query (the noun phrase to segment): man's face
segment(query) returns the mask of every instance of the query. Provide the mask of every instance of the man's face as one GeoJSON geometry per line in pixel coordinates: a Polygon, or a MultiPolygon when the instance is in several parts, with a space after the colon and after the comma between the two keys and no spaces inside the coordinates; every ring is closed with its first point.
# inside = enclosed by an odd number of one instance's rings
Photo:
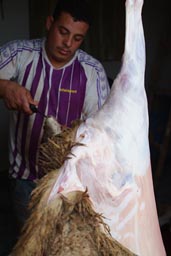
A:
{"type": "Polygon", "coordinates": [[[63,12],[60,16],[58,20],[54,21],[53,17],[51,16],[48,17],[46,23],[46,28],[48,32],[47,36],[46,45],[46,50],[48,57],[54,67],[58,68],[62,66],[71,60],[75,53],[75,52],[80,46],[83,41],[86,34],[89,28],[88,24],[82,21],[74,21],[72,16],[70,16],[70,14],[63,12]]]}

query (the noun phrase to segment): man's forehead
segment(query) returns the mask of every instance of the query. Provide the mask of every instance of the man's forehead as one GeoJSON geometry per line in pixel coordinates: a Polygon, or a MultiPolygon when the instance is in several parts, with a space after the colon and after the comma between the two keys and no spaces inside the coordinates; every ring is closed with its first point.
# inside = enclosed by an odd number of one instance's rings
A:
{"type": "Polygon", "coordinates": [[[62,12],[58,19],[55,21],[58,25],[59,26],[66,29],[66,30],[73,31],[77,32],[78,34],[85,35],[86,33],[89,28],[89,24],[85,23],[87,22],[75,20],[76,19],[69,14],[70,13],[62,12]]]}

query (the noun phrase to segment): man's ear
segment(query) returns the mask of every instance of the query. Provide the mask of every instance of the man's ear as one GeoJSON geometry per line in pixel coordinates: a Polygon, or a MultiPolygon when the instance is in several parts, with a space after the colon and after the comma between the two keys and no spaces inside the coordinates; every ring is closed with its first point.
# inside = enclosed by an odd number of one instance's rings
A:
{"type": "Polygon", "coordinates": [[[48,32],[51,26],[54,21],[54,20],[53,16],[48,16],[46,19],[46,29],[48,32]]]}

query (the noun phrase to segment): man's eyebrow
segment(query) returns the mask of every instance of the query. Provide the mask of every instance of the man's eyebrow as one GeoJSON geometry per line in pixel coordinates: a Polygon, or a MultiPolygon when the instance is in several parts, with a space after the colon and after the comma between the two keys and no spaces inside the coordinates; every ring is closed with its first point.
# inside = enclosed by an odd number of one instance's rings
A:
{"type": "MultiPolygon", "coordinates": [[[[61,25],[59,25],[60,30],[61,29],[63,29],[67,32],[70,33],[70,30],[69,30],[65,27],[61,25]]],[[[79,36],[83,38],[86,36],[82,34],[75,34],[75,36],[79,36]]]]}
{"type": "Polygon", "coordinates": [[[57,26],[61,29],[63,29],[70,33],[70,31],[65,27],[61,25],[57,26]]]}

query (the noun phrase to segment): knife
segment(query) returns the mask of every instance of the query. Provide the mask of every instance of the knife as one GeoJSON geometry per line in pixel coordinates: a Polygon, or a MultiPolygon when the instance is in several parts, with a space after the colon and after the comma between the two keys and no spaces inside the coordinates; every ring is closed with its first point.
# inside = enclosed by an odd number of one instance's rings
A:
{"type": "Polygon", "coordinates": [[[38,113],[42,115],[42,116],[47,118],[47,116],[43,113],[38,110],[37,106],[33,104],[29,104],[30,106],[31,111],[34,113],[38,113]]]}

